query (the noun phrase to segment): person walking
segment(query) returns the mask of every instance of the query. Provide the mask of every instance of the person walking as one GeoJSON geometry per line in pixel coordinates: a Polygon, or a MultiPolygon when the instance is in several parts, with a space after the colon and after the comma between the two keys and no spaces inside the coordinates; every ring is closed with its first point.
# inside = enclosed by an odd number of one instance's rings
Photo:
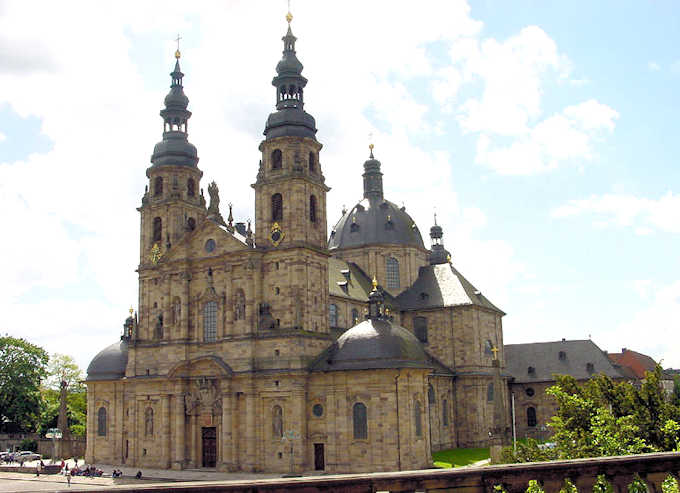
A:
{"type": "Polygon", "coordinates": [[[41,470],[42,466],[42,460],[39,460],[36,466],[36,477],[39,477],[40,475],[41,470]]]}
{"type": "Polygon", "coordinates": [[[67,469],[65,475],[66,473],[66,477],[68,485],[70,488],[71,482],[71,471],[67,469]]]}

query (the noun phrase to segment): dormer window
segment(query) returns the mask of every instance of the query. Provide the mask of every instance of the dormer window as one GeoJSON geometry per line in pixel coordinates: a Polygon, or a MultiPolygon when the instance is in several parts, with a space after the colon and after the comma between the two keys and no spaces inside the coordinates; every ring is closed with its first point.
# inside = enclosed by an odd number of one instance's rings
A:
{"type": "Polygon", "coordinates": [[[558,356],[560,361],[565,361],[566,359],[566,352],[562,351],[559,351],[558,356]]]}
{"type": "Polygon", "coordinates": [[[338,281],[337,283],[346,295],[347,293],[348,295],[348,282],[346,281],[338,281]]]}
{"type": "Polygon", "coordinates": [[[588,362],[586,365],[586,369],[589,374],[595,373],[594,372],[594,365],[592,362],[588,362]]]}
{"type": "Polygon", "coordinates": [[[353,218],[352,223],[350,227],[350,232],[358,232],[359,230],[359,225],[354,221],[356,221],[356,217],[354,215],[353,218]]]}
{"type": "Polygon", "coordinates": [[[536,372],[535,368],[533,366],[529,366],[527,370],[528,371],[528,375],[533,376],[535,376],[536,372]]]}
{"type": "Polygon", "coordinates": [[[429,298],[429,294],[424,292],[421,292],[420,295],[420,299],[424,301],[428,299],[429,298]]]}
{"type": "Polygon", "coordinates": [[[351,279],[350,269],[344,269],[340,271],[346,281],[350,281],[351,279]]]}

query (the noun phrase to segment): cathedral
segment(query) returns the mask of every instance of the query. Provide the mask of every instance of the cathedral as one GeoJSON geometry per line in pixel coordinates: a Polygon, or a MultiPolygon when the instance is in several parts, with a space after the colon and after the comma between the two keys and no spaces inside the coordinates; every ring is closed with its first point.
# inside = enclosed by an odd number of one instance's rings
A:
{"type": "Polygon", "coordinates": [[[363,165],[363,199],[342,213],[328,235],[324,163],[314,117],[305,111],[303,65],[298,59],[289,16],[282,54],[274,75],[275,107],[266,120],[258,170],[254,166],[255,224],[234,222],[231,210],[222,216],[217,183],[209,183],[204,197],[197,148],[188,141],[189,101],[185,94],[178,50],[169,92],[164,101],[162,140],[155,145],[146,174],[149,182],[138,209],[141,218],[138,311],[126,319],[121,340],[101,351],[87,367],[87,462],[155,468],[212,468],[223,471],[292,472],[364,472],[431,468],[431,452],[446,448],[488,446],[491,430],[508,427],[508,388],[505,370],[501,311],[457,271],[443,243],[443,229],[435,223],[430,229],[430,248],[425,247],[421,232],[404,207],[386,199],[380,163],[372,150],[363,165]]]}

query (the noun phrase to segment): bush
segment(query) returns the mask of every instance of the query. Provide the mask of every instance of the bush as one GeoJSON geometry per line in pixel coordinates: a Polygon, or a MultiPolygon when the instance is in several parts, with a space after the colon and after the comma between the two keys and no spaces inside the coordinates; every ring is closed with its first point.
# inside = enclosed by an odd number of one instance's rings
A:
{"type": "Polygon", "coordinates": [[[29,451],[36,452],[37,454],[38,449],[38,445],[36,440],[27,438],[22,440],[19,445],[19,449],[22,451],[29,451]]]}

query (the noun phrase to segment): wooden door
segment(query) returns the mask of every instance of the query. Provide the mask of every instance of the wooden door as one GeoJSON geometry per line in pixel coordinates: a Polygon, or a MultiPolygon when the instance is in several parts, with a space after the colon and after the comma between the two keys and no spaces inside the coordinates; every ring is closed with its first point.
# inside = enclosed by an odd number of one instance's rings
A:
{"type": "Polygon", "coordinates": [[[217,453],[216,427],[202,427],[202,467],[216,467],[217,453]]]}
{"type": "Polygon", "coordinates": [[[314,454],[315,470],[325,470],[324,444],[323,443],[314,443],[314,454]]]}

